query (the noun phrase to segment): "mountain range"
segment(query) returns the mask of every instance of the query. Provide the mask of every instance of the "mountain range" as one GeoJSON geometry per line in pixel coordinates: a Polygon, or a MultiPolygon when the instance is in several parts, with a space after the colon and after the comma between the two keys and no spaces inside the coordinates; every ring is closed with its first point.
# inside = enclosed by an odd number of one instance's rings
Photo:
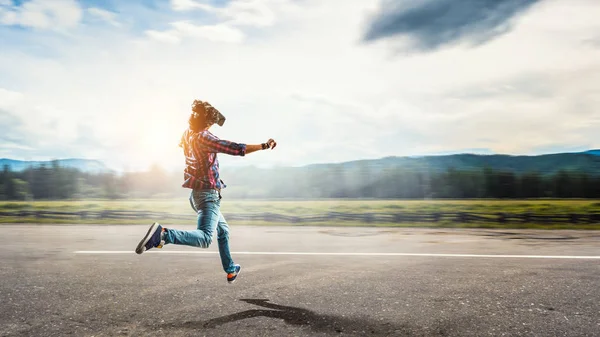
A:
{"type": "Polygon", "coordinates": [[[55,163],[61,167],[77,169],[84,172],[93,174],[102,173],[107,173],[112,171],[102,162],[98,160],[82,159],[73,158],[69,159],[63,159],[52,161],[25,161],[3,158],[0,161],[0,168],[8,167],[10,171],[21,172],[31,167],[34,168],[38,168],[43,166],[50,169],[55,163]]]}
{"type": "Polygon", "coordinates": [[[584,172],[592,174],[600,174],[600,150],[590,150],[585,152],[569,153],[561,153],[538,155],[475,154],[458,154],[415,157],[387,157],[378,159],[353,161],[337,164],[318,164],[309,166],[316,167],[336,167],[340,169],[353,169],[368,166],[371,173],[392,168],[410,171],[428,171],[432,173],[445,171],[451,168],[462,171],[479,170],[486,168],[509,171],[519,174],[526,172],[537,172],[541,174],[553,174],[562,170],[584,172]]]}
{"type": "MultiPolygon", "coordinates": [[[[600,173],[600,148],[583,152],[561,153],[538,155],[473,154],[466,154],[437,155],[417,157],[387,157],[378,159],[358,160],[339,163],[331,163],[313,164],[293,169],[293,170],[312,169],[343,169],[352,170],[364,168],[368,168],[371,174],[390,169],[398,169],[420,171],[426,170],[433,173],[447,170],[451,168],[458,170],[480,170],[486,167],[497,170],[505,170],[517,173],[536,172],[543,174],[553,174],[561,170],[585,172],[595,175],[600,173]]],[[[36,168],[43,166],[48,168],[55,164],[63,167],[74,168],[87,173],[108,173],[113,171],[99,160],[79,159],[62,159],[54,161],[23,161],[4,158],[0,160],[0,167],[7,167],[12,171],[22,171],[30,167],[36,168]]],[[[247,169],[240,167],[232,170],[238,171],[247,169]]],[[[252,170],[256,170],[256,168],[246,168],[252,170]]]]}

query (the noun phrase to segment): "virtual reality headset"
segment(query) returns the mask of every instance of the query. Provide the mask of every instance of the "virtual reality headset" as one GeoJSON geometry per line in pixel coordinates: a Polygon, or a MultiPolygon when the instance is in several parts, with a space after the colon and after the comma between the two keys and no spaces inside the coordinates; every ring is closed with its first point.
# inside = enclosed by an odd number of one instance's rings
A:
{"type": "Polygon", "coordinates": [[[217,124],[222,127],[225,122],[226,118],[216,109],[210,103],[198,100],[194,100],[192,104],[192,110],[194,114],[198,114],[203,113],[202,108],[204,106],[205,119],[208,124],[217,124]]]}

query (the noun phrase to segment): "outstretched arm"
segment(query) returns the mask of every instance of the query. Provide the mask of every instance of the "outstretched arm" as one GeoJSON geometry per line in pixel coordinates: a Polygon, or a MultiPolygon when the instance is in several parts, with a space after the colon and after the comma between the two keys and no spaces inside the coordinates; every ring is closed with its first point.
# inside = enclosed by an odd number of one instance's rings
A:
{"type": "Polygon", "coordinates": [[[222,153],[237,156],[245,156],[246,154],[275,147],[277,143],[272,139],[270,139],[265,143],[257,145],[238,143],[226,140],[222,140],[209,133],[202,133],[198,135],[197,139],[200,144],[205,147],[211,152],[216,153],[222,153]]]}
{"type": "Polygon", "coordinates": [[[226,140],[222,140],[207,132],[203,133],[199,133],[196,137],[197,142],[203,147],[207,149],[209,152],[216,153],[222,153],[231,155],[236,156],[244,156],[246,153],[246,144],[238,143],[226,140]]]}
{"type": "Polygon", "coordinates": [[[270,139],[265,143],[254,145],[246,145],[246,154],[247,154],[261,150],[271,149],[275,148],[276,144],[276,142],[272,139],[270,139]]]}

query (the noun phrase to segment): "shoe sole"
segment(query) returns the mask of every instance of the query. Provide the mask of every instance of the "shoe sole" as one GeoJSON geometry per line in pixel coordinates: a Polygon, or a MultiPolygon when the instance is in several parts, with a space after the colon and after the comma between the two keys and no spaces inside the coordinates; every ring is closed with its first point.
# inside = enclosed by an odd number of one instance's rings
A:
{"type": "Polygon", "coordinates": [[[239,271],[238,271],[235,279],[231,281],[228,280],[228,283],[231,284],[235,282],[238,278],[241,273],[241,266],[239,271]]]}
{"type": "Polygon", "coordinates": [[[136,248],[135,252],[138,254],[142,254],[145,250],[145,245],[156,231],[158,228],[159,224],[157,223],[153,223],[146,234],[140,242],[136,248]]]}

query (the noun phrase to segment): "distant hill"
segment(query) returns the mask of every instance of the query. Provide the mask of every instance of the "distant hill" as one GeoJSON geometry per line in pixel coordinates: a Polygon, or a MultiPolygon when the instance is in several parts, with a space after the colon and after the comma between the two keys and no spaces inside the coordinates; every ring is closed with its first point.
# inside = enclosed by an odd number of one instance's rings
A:
{"type": "Polygon", "coordinates": [[[594,149],[596,150],[590,150],[583,153],[587,154],[596,155],[600,156],[600,149],[594,149]]]}
{"type": "Polygon", "coordinates": [[[528,156],[465,154],[444,155],[417,157],[389,157],[378,159],[353,161],[337,164],[319,164],[306,166],[309,168],[334,168],[350,170],[368,167],[371,173],[377,173],[383,170],[396,169],[411,171],[428,171],[432,173],[443,171],[453,168],[457,170],[480,170],[487,167],[496,170],[505,170],[514,172],[518,174],[528,172],[537,172],[541,174],[553,174],[562,170],[584,172],[596,175],[600,173],[600,150],[593,150],[582,153],[565,153],[528,156]]]}
{"type": "MultiPolygon", "coordinates": [[[[292,177],[299,174],[327,171],[340,171],[361,173],[366,172],[371,175],[378,174],[384,171],[397,170],[437,173],[446,171],[451,168],[461,171],[480,171],[486,167],[496,170],[505,170],[519,174],[529,172],[535,172],[545,175],[555,174],[561,170],[583,172],[594,175],[600,175],[600,149],[576,153],[561,153],[540,155],[522,156],[495,154],[469,154],[435,155],[416,157],[389,157],[351,161],[340,163],[328,163],[314,164],[298,167],[282,167],[274,169],[262,169],[254,167],[222,167],[223,174],[231,176],[248,177],[261,172],[270,172],[292,177]]],[[[111,172],[111,170],[100,161],[84,159],[62,159],[57,161],[59,166],[78,169],[84,172],[91,173],[111,172]]],[[[23,171],[29,167],[52,166],[52,161],[24,161],[8,159],[0,159],[0,169],[6,165],[13,171],[23,171]]]]}
{"type": "MultiPolygon", "coordinates": [[[[227,185],[226,196],[234,198],[451,198],[552,198],[600,198],[600,150],[592,150],[578,153],[564,153],[524,156],[493,154],[469,154],[435,155],[416,157],[390,157],[368,160],[359,160],[340,163],[327,163],[293,167],[262,168],[250,166],[232,166],[224,165],[221,169],[221,176],[227,185]]],[[[97,177],[74,173],[72,177],[61,174],[61,170],[28,174],[2,175],[0,170],[0,178],[9,178],[12,183],[0,182],[0,192],[7,198],[24,198],[28,188],[36,199],[51,198],[69,198],[75,196],[112,197],[120,195],[135,198],[151,196],[186,196],[188,191],[181,188],[182,178],[181,172],[168,173],[151,169],[145,172],[114,177],[97,177]]],[[[111,172],[101,161],[78,159],[27,162],[0,158],[0,165],[7,166],[13,171],[23,171],[29,167],[54,166],[74,168],[87,173],[111,172]]]]}
{"type": "MultiPolygon", "coordinates": [[[[473,198],[482,196],[503,197],[516,196],[521,186],[509,177],[520,176],[529,172],[527,183],[533,178],[535,187],[526,195],[549,197],[553,196],[584,195],[584,189],[596,189],[595,185],[575,180],[564,176],[577,177],[584,173],[593,178],[594,184],[600,181],[600,156],[587,153],[561,153],[530,156],[468,154],[441,155],[417,157],[387,157],[378,159],[331,163],[316,164],[299,167],[283,167],[268,169],[262,169],[250,167],[233,169],[225,166],[221,169],[223,179],[230,187],[227,192],[229,196],[242,197],[290,197],[294,198],[361,197],[439,197],[473,198]],[[486,181],[485,167],[491,169],[489,173],[492,180],[486,181]],[[561,177],[561,191],[556,190],[558,185],[556,177],[561,177]],[[428,186],[429,190],[425,193],[422,186],[428,186]],[[563,170],[567,175],[556,175],[563,170]],[[457,172],[447,172],[452,168],[457,172]]],[[[585,195],[593,195],[590,191],[585,195]]]]}
{"type": "MultiPolygon", "coordinates": [[[[103,173],[112,172],[101,161],[84,159],[62,159],[56,161],[60,167],[70,168],[74,168],[87,173],[103,173]]],[[[53,163],[52,161],[24,161],[2,158],[0,161],[0,168],[2,169],[7,165],[11,171],[19,172],[27,169],[31,167],[36,168],[43,166],[48,167],[52,167],[53,163]]]]}

